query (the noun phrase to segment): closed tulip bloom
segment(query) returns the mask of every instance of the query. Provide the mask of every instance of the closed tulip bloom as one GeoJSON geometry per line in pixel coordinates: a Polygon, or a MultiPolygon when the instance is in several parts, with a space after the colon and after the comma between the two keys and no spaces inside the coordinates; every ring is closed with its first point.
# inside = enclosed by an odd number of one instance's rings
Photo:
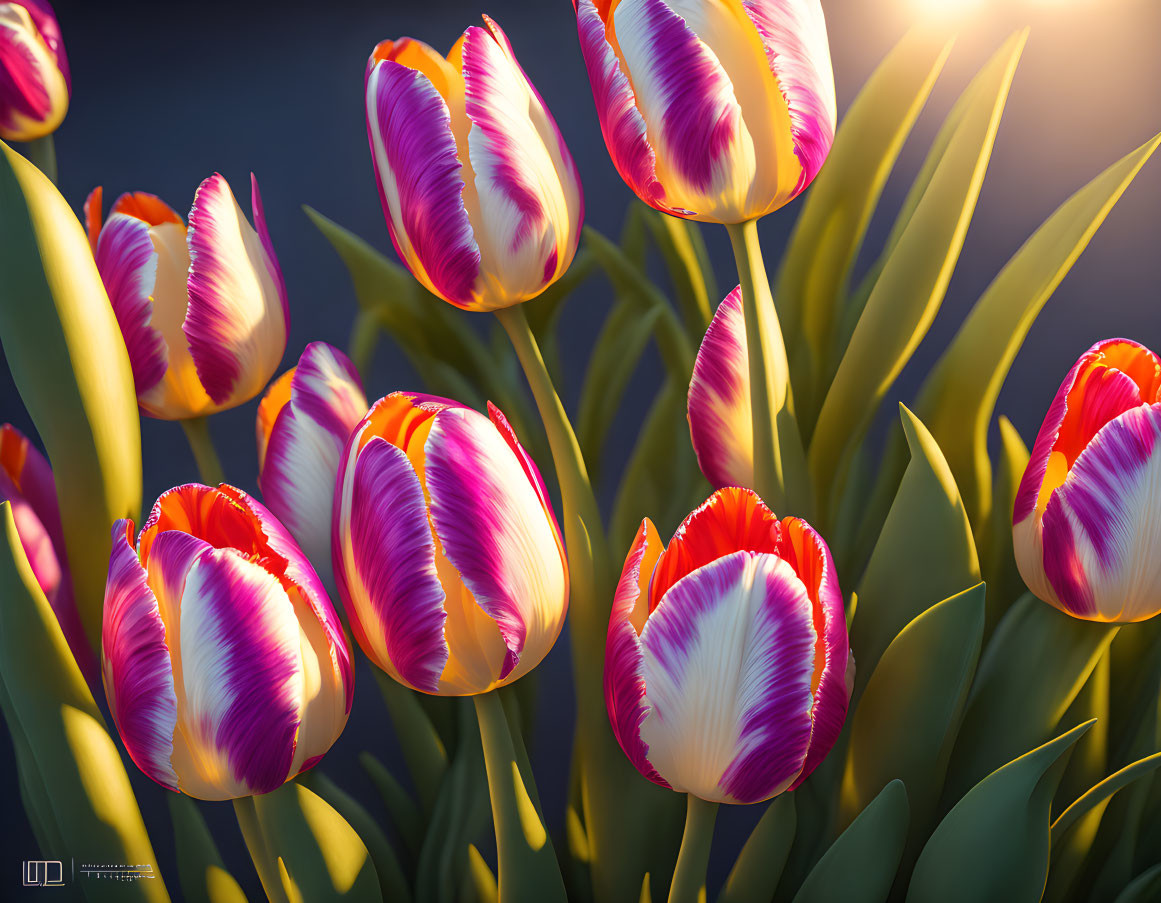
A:
{"type": "Polygon", "coordinates": [[[819,0],[574,0],[581,46],[607,148],[621,177],[644,202],[666,213],[702,221],[730,224],[758,218],[785,205],[810,185],[826,158],[833,142],[836,119],[835,90],[824,17],[819,0]]]}
{"type": "Polygon", "coordinates": [[[49,135],[59,127],[67,111],[71,88],[69,69],[59,26],[51,6],[44,0],[13,0],[0,3],[0,138],[10,141],[29,141],[49,135]]]}
{"type": "Polygon", "coordinates": [[[331,574],[331,526],[336,477],[343,448],[353,429],[367,413],[368,406],[360,378],[347,356],[327,343],[317,342],[307,345],[296,366],[272,384],[259,405],[257,420],[259,482],[266,505],[292,534],[316,568],[328,580],[331,574]]]}
{"type": "Polygon", "coordinates": [[[779,521],[752,491],[730,487],[718,491],[683,522],[667,547],[663,546],[651,521],[645,519],[629,551],[614,600],[606,647],[605,694],[610,720],[621,747],[640,772],[655,783],[714,802],[757,803],[801,785],[834,745],[845,720],[853,677],[842,598],[829,551],[821,537],[804,521],[790,516],[779,521]]]}
{"type": "Polygon", "coordinates": [[[115,722],[131,758],[145,774],[163,786],[201,799],[222,800],[269,792],[316,764],[341,733],[352,705],[353,675],[350,651],[336,613],[314,570],[286,531],[265,508],[237,488],[191,484],[169,490],[158,499],[135,544],[132,521],[120,520],[115,526],[104,607],[102,662],[106,695],[115,722]]]}
{"type": "Polygon", "coordinates": [[[1035,595],[1074,617],[1102,622],[1132,622],[1148,619],[1161,612],[1161,362],[1152,351],[1130,340],[1112,339],[1097,343],[1082,356],[1065,378],[1040,429],[1016,497],[1013,518],[1015,556],[1023,579],[1035,595]]]}
{"type": "Polygon", "coordinates": [[[54,612],[77,663],[87,678],[94,679],[96,675],[96,661],[84,633],[75,604],[71,579],[68,569],[55,484],[49,463],[24,435],[8,423],[0,426],[0,500],[10,504],[22,548],[38,584],[54,612]]]}
{"type": "Polygon", "coordinates": [[[150,416],[171,421],[199,417],[242,404],[261,392],[279,365],[286,346],[289,318],[285,286],[267,229],[257,182],[252,177],[252,206],[256,230],[250,226],[223,176],[215,174],[202,183],[195,195],[187,227],[178,214],[156,196],[141,192],[120,196],[107,219],[102,219],[102,189],[96,188],[84,205],[87,225],[98,268],[125,339],[141,410],[150,416]]]}
{"type": "Polygon", "coordinates": [[[394,393],[379,400],[353,432],[345,449],[336,488],[332,555],[337,586],[357,642],[372,661],[399,682],[429,694],[455,696],[479,694],[513,682],[539,664],[552,647],[563,626],[568,606],[568,570],[560,533],[541,476],[499,410],[490,405],[488,417],[450,400],[411,393],[394,393]]]}
{"type": "Polygon", "coordinates": [[[484,27],[469,27],[445,59],[425,43],[408,38],[379,43],[367,64],[366,107],[369,140],[385,216],[395,249],[416,278],[434,294],[461,308],[484,311],[507,307],[538,296],[567,270],[577,248],[584,211],[578,172],[552,116],[517,61],[507,37],[495,22],[484,16],[484,27]]]}

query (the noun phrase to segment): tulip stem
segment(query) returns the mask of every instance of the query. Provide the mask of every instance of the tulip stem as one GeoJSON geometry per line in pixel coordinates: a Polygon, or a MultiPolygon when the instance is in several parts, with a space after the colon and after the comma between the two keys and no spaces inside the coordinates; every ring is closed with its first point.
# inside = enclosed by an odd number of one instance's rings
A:
{"type": "Polygon", "coordinates": [[[777,512],[808,516],[811,493],[801,439],[794,413],[786,350],[760,247],[756,220],[727,225],[741,285],[749,366],[753,440],[753,489],[777,512]]]}
{"type": "Polygon", "coordinates": [[[699,903],[704,890],[718,803],[706,801],[690,793],[687,797],[687,813],[684,832],[668,898],[669,903],[699,903]]]}
{"type": "Polygon", "coordinates": [[[201,481],[208,486],[216,486],[224,482],[224,473],[210,434],[207,417],[199,417],[180,421],[194,456],[201,481]]]}
{"type": "Polygon", "coordinates": [[[538,903],[542,901],[565,901],[566,897],[563,881],[552,844],[544,825],[542,814],[533,801],[536,791],[527,787],[518,764],[510,727],[498,692],[491,691],[473,697],[478,718],[487,774],[497,847],[499,903],[538,903]]]}
{"type": "Polygon", "coordinates": [[[237,821],[264,890],[271,903],[290,903],[281,879],[278,863],[273,857],[267,844],[259,821],[253,797],[247,796],[232,800],[237,821]]]}
{"type": "Polygon", "coordinates": [[[51,181],[56,184],[58,175],[57,160],[53,135],[50,134],[28,142],[24,145],[24,156],[31,162],[51,181]]]}

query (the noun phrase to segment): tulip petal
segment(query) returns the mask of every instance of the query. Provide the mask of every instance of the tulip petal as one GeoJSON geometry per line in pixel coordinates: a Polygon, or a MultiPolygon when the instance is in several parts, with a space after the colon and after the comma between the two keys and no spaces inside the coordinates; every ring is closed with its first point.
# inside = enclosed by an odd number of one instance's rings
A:
{"type": "Polygon", "coordinates": [[[295,370],[292,368],[281,375],[268,386],[259,404],[256,419],[256,442],[258,455],[259,483],[261,483],[261,473],[265,466],[265,459],[272,432],[279,416],[290,401],[292,384],[295,370]]]}
{"type": "MultiPolygon", "coordinates": [[[[185,227],[185,223],[177,212],[156,195],[145,192],[124,193],[117,198],[112,207],[110,215],[120,213],[134,218],[152,226],[170,223],[185,227]]],[[[99,209],[100,195],[97,195],[97,203],[99,209]]],[[[94,193],[101,190],[96,188],[94,193]]]]}
{"type": "Polygon", "coordinates": [[[145,222],[122,213],[113,213],[101,229],[95,253],[97,267],[107,292],[128,350],[137,395],[147,392],[161,381],[167,368],[167,347],[160,333],[150,325],[152,313],[152,297],[157,275],[158,257],[145,222]]]}
{"type": "Polygon", "coordinates": [[[132,523],[123,519],[113,526],[113,544],[106,588],[102,637],[104,682],[111,712],[130,756],[142,771],[156,782],[172,790],[178,790],[178,779],[170,759],[177,722],[177,701],[165,627],[159,612],[157,599],[147,583],[146,574],[132,545],[132,523]]]}
{"type": "Polygon", "coordinates": [[[7,3],[0,6],[0,98],[0,134],[7,140],[29,141],[53,132],[63,119],[68,104],[69,88],[66,76],[58,67],[57,61],[38,30],[29,11],[19,4],[7,3]]]}
{"type": "Polygon", "coordinates": [[[671,587],[642,630],[643,668],[649,712],[641,727],[641,737],[648,747],[650,761],[675,790],[689,792],[708,800],[747,803],[763,801],[787,788],[802,770],[811,736],[811,687],[816,639],[812,601],[790,565],[775,555],[736,551],[689,574],[671,587]]]}
{"type": "Polygon", "coordinates": [[[103,223],[103,186],[96,186],[89,194],[83,204],[83,219],[91,248],[95,254],[100,233],[103,223]]]}
{"type": "Polygon", "coordinates": [[[509,422],[499,408],[489,402],[488,407],[489,418],[520,462],[527,478],[534,488],[546,515],[550,520],[557,538],[563,562],[567,568],[567,561],[562,536],[556,516],[541,474],[535,463],[518,440],[509,422]]]}
{"type": "Polygon", "coordinates": [[[369,70],[366,88],[368,133],[380,194],[392,241],[400,257],[423,284],[439,296],[462,307],[472,306],[480,264],[480,252],[463,201],[464,179],[447,104],[425,74],[392,61],[382,61],[369,70]]]}
{"type": "Polygon", "coordinates": [[[188,285],[189,304],[182,327],[202,386],[216,404],[240,403],[259,394],[275,371],[286,347],[287,327],[282,280],[276,261],[267,251],[268,242],[250,226],[224,178],[217,173],[201,183],[191,209],[188,238],[190,258],[188,285]]]}

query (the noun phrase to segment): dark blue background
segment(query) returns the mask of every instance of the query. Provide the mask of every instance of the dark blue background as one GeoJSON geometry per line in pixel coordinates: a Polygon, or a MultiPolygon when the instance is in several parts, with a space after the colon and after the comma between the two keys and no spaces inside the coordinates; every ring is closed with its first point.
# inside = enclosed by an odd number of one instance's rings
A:
{"type": "MultiPolygon", "coordinates": [[[[308,203],[385,250],[390,250],[366,146],[362,90],[365,59],[377,40],[407,34],[445,50],[481,11],[497,17],[557,119],[581,170],[590,225],[615,236],[630,196],[608,160],[597,126],[568,0],[461,2],[276,2],[121,3],[63,0],[56,4],[73,70],[73,105],[57,138],[61,189],[77,210],[90,188],[102,183],[108,201],[126,189],[154,191],[184,215],[200,180],[220,170],[241,195],[249,172],[259,175],[271,232],[289,287],[292,318],[287,367],[309,341],[322,339],[345,347],[355,305],[341,262],[299,209],[308,203]]],[[[960,40],[890,183],[867,244],[876,253],[943,114],[972,73],[1011,29],[1031,23],[1032,35],[1013,88],[976,215],[943,311],[891,396],[906,400],[986,284],[1035,227],[1077,187],[1161,128],[1161,5],[1151,0],[980,0],[964,18],[960,40]]],[[[998,404],[1030,441],[1060,378],[1079,354],[1096,339],[1122,334],[1161,349],[1161,162],[1153,161],[1137,180],[1039,318],[998,404]]],[[[922,10],[954,4],[937,0],[826,0],[841,115],[874,66],[922,10]]],[[[541,712],[532,755],[542,795],[557,826],[565,797],[572,713],[567,644],[562,642],[542,666],[541,712]]],[[[364,663],[351,722],[323,767],[358,797],[375,800],[354,759],[361,749],[373,749],[403,774],[384,709],[364,663]]],[[[146,507],[164,489],[197,476],[178,425],[145,419],[143,426],[146,507]]],[[[569,305],[565,317],[566,402],[574,402],[588,348],[609,304],[609,286],[592,279],[569,305]]],[[[21,811],[9,743],[0,742],[4,837],[0,897],[8,895],[19,861],[36,853],[21,811]]],[[[230,481],[254,491],[253,402],[214,418],[213,429],[230,481]]],[[[610,464],[622,463],[661,375],[658,362],[650,357],[632,386],[609,442],[610,464]]],[[[171,835],[161,790],[131,769],[156,849],[176,894],[171,835]]],[[[228,804],[204,806],[226,859],[249,892],[258,895],[228,804]]],[[[720,880],[760,807],[723,813],[711,873],[711,888],[720,880]]],[[[414,375],[389,343],[377,354],[370,396],[415,386],[414,375]]],[[[794,205],[761,224],[768,264],[773,272],[797,210],[794,205]]],[[[723,291],[735,281],[724,231],[705,229],[723,291]]],[[[0,419],[32,429],[4,369],[0,374],[0,419]]]]}

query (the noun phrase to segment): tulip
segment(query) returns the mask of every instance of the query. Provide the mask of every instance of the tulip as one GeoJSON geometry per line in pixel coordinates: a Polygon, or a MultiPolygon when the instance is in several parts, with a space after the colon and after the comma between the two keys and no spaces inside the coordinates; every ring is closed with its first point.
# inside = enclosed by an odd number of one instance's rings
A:
{"type": "Polygon", "coordinates": [[[348,356],[324,342],[308,344],[297,365],[271,385],[259,405],[257,420],[259,482],[265,504],[291,533],[316,568],[328,580],[331,574],[331,527],[335,485],[341,454],[350,434],[369,410],[360,379],[348,356]]]}
{"type": "Polygon", "coordinates": [[[500,411],[489,405],[489,418],[454,401],[399,391],[378,400],[347,440],[336,486],[332,553],[338,590],[359,645],[375,664],[404,685],[433,695],[476,695],[511,683],[535,667],[551,649],[564,624],[568,603],[569,576],[561,535],[540,475],[500,411]]]}
{"type": "Polygon", "coordinates": [[[96,676],[96,661],[84,633],[74,598],[71,577],[68,568],[54,477],[48,462],[26,437],[9,423],[0,426],[0,502],[9,501],[23,550],[38,584],[54,613],[80,669],[89,680],[96,676]]]}
{"type": "Polygon", "coordinates": [[[232,799],[269,792],[316,764],[341,733],[351,709],[353,686],[351,655],[339,619],[317,575],[285,529],[262,505],[234,487],[190,484],[167,491],[158,500],[135,545],[131,520],[116,522],[104,606],[102,662],[106,694],[112,715],[131,758],[145,774],[164,787],[203,799],[232,799]]]}
{"type": "Polygon", "coordinates": [[[824,17],[819,0],[574,0],[581,46],[607,148],[621,177],[644,202],[666,213],[702,221],[730,224],[756,219],[785,205],[811,184],[833,144],[836,119],[835,91],[824,17]]]}
{"type": "Polygon", "coordinates": [[[44,0],[13,0],[0,3],[0,139],[27,142],[49,135],[59,127],[67,111],[71,88],[70,74],[60,30],[51,6],[44,0]]]}
{"type": "Polygon", "coordinates": [[[173,421],[197,418],[242,404],[259,394],[276,371],[285,349],[290,319],[285,286],[266,225],[257,182],[252,176],[252,206],[256,230],[251,228],[224,178],[216,173],[198,187],[190,213],[188,230],[179,215],[157,197],[143,192],[122,195],[114,204],[109,218],[102,222],[102,189],[97,187],[85,202],[85,217],[98,268],[126,342],[141,410],[150,416],[173,421]]]}
{"type": "Polygon", "coordinates": [[[639,771],[653,782],[713,803],[757,803],[798,786],[812,773],[833,746],[845,720],[853,677],[842,597],[828,546],[806,522],[791,516],[779,521],[753,491],[728,487],[717,491],[680,525],[668,547],[663,547],[653,524],[645,518],[630,549],[614,599],[606,647],[605,694],[609,717],[619,744],[639,771]]]}
{"type": "Polygon", "coordinates": [[[379,43],[367,64],[366,107],[369,140],[386,221],[396,250],[416,278],[434,294],[461,308],[485,311],[508,307],[537,296],[566,271],[577,248],[583,214],[581,187],[575,165],[552,116],[517,61],[507,37],[494,21],[484,16],[485,27],[469,27],[445,59],[426,44],[409,38],[379,43]]]}
{"type": "Polygon", "coordinates": [[[1064,378],[1037,437],[1014,504],[1013,533],[1016,561],[1025,582],[1034,595],[1067,613],[1086,620],[1123,623],[1145,620],[1161,612],[1161,401],[1161,360],[1150,350],[1129,340],[1111,339],[1097,343],[1085,353],[1064,378]]]}

